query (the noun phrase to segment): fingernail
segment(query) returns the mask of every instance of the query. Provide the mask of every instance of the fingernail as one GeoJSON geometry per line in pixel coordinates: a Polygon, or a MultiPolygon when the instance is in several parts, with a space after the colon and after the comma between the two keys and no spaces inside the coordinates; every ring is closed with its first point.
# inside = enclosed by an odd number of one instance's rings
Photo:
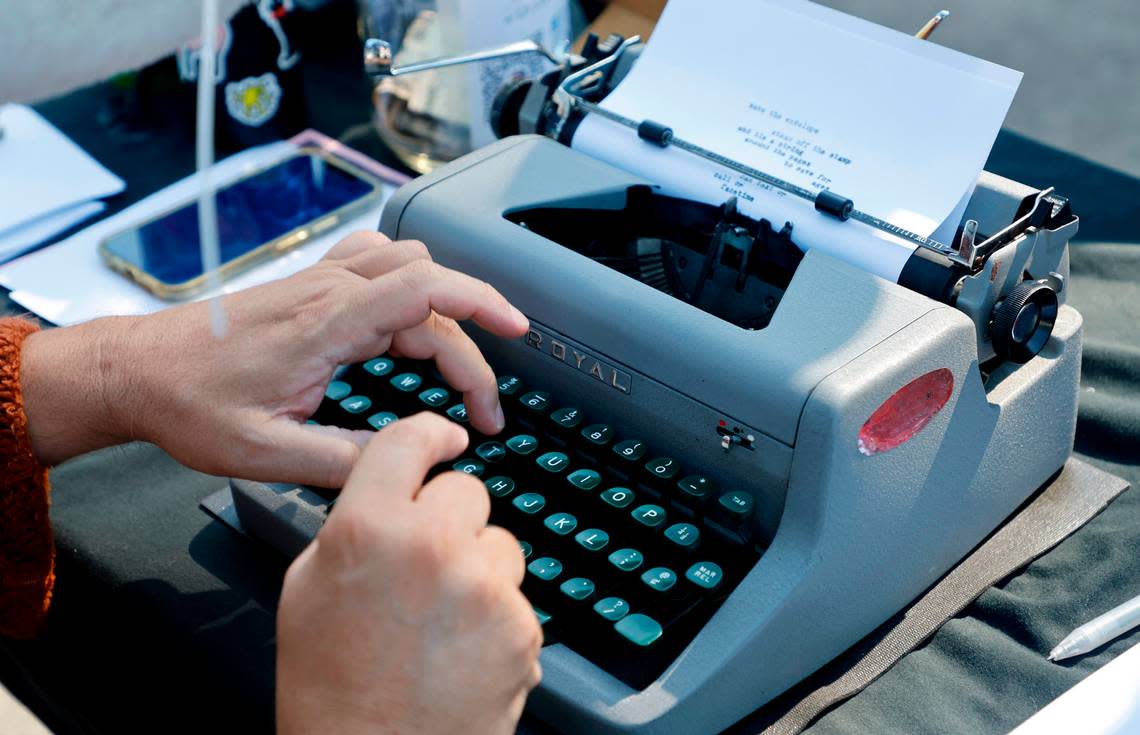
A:
{"type": "Polygon", "coordinates": [[[512,304],[510,306],[514,314],[516,321],[521,325],[525,326],[529,326],[529,321],[527,317],[516,307],[512,304]]]}
{"type": "Polygon", "coordinates": [[[501,404],[496,404],[495,423],[498,431],[505,429],[505,416],[501,404]]]}

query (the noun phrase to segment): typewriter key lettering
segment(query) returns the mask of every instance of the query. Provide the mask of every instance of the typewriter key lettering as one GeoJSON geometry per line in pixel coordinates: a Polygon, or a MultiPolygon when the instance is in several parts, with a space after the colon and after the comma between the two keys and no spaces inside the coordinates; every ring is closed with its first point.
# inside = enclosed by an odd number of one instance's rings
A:
{"type": "Polygon", "coordinates": [[[612,622],[619,620],[627,614],[629,610],[629,604],[623,599],[616,597],[607,597],[597,602],[594,606],[594,610],[602,617],[612,622]]]}
{"type": "Polygon", "coordinates": [[[452,469],[467,474],[477,476],[481,476],[485,469],[483,462],[475,459],[462,459],[453,464],[452,469]]]}
{"type": "Polygon", "coordinates": [[[377,377],[382,377],[388,374],[394,369],[395,365],[394,361],[388,358],[381,357],[366,362],[363,366],[366,371],[377,377]]]}
{"type": "Polygon", "coordinates": [[[544,525],[553,532],[561,536],[569,534],[577,527],[578,521],[574,516],[568,513],[555,513],[544,520],[544,525]]]}
{"type": "Polygon", "coordinates": [[[542,495],[535,493],[526,493],[517,497],[512,501],[514,506],[525,513],[532,515],[542,510],[545,505],[545,499],[542,495]]]}
{"type": "Polygon", "coordinates": [[[533,452],[537,447],[537,439],[531,435],[521,434],[510,438],[506,442],[506,446],[517,454],[525,456],[533,452]]]}
{"type": "Polygon", "coordinates": [[[485,481],[485,484],[490,494],[496,497],[505,497],[514,491],[515,487],[515,483],[511,478],[503,476],[495,476],[485,481]]]}
{"type": "Polygon", "coordinates": [[[355,414],[363,413],[371,407],[371,400],[365,396],[358,395],[347,398],[340,402],[341,407],[350,413],[355,414]]]}
{"type": "Polygon", "coordinates": [[[606,490],[601,497],[606,503],[616,508],[624,508],[633,502],[634,494],[629,488],[618,487],[606,490]]]}
{"type": "Polygon", "coordinates": [[[562,593],[574,600],[586,600],[594,594],[595,584],[588,578],[577,577],[563,582],[560,588],[562,593]]]}
{"type": "Polygon", "coordinates": [[[562,564],[559,560],[549,557],[542,557],[531,562],[528,566],[528,571],[543,581],[549,581],[554,579],[560,575],[563,568],[562,564]]]}
{"type": "Polygon", "coordinates": [[[378,430],[396,421],[398,418],[395,413],[387,412],[381,412],[370,416],[367,420],[369,425],[378,430]]]}
{"type": "Polygon", "coordinates": [[[605,531],[598,529],[587,529],[578,533],[575,537],[576,542],[589,551],[598,551],[605,547],[609,541],[609,536],[605,531]]]}

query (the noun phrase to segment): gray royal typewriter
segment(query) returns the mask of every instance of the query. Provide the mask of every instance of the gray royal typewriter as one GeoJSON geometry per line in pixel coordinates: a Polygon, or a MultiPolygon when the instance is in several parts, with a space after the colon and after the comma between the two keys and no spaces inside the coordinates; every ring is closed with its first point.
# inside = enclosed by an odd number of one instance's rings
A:
{"type": "MultiPolygon", "coordinates": [[[[1063,465],[1073,445],[1081,348],[1081,316],[1066,304],[1067,246],[1079,223],[1064,198],[983,172],[952,246],[921,241],[895,284],[795,243],[794,225],[744,217],[731,199],[718,206],[671,198],[642,179],[568,148],[576,122],[621,81],[642,48],[635,39],[594,40],[542,78],[519,80],[501,90],[492,118],[501,140],[403,186],[385,207],[379,229],[391,237],[424,240],[438,262],[491,282],[530,317],[532,328],[523,340],[504,341],[471,332],[498,375],[509,426],[499,438],[472,434],[471,449],[453,467],[482,478],[492,498],[492,520],[517,534],[529,565],[523,589],[544,625],[543,679],[529,708],[561,729],[583,732],[702,733],[724,728],[811,674],[908,604],[957,563],[1063,465]]],[[[357,428],[378,427],[423,409],[465,422],[464,407],[431,366],[379,356],[338,373],[315,420],[357,428]]],[[[235,505],[246,531],[294,555],[315,535],[336,495],[326,490],[233,481],[235,505]]],[[[662,123],[621,119],[635,145],[685,145],[662,123]]],[[[851,201],[824,192],[809,216],[859,217],[851,201]]],[[[385,44],[369,42],[365,63],[377,74],[394,73],[385,44]]],[[[505,49],[509,54],[535,50],[529,41],[505,49]]]]}

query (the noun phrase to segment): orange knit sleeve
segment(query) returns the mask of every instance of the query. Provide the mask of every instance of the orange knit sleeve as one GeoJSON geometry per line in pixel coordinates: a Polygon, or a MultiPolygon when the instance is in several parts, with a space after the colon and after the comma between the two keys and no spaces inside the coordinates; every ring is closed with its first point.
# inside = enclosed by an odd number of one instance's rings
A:
{"type": "Polygon", "coordinates": [[[0,635],[16,638],[31,638],[41,629],[50,600],[54,581],[54,545],[49,519],[49,487],[47,470],[38,463],[32,452],[20,388],[21,349],[25,338],[39,328],[29,320],[0,318],[0,461],[3,465],[3,475],[0,479],[0,635]]]}

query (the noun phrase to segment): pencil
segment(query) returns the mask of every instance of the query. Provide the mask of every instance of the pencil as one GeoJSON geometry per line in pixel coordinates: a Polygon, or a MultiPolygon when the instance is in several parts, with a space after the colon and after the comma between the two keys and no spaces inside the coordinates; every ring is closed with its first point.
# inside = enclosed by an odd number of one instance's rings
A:
{"type": "Polygon", "coordinates": [[[948,10],[943,9],[926,22],[914,36],[921,40],[927,40],[940,23],[950,14],[948,10]]]}

